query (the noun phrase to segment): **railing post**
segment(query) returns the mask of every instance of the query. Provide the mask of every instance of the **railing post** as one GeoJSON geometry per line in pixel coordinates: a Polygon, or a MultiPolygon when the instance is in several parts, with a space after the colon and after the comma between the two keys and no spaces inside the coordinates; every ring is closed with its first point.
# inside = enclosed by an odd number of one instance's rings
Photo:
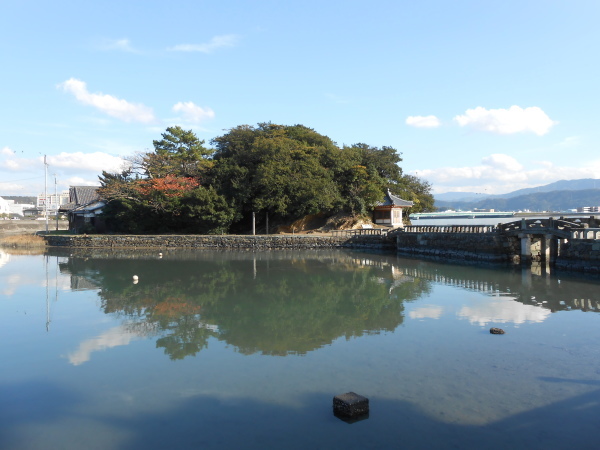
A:
{"type": "Polygon", "coordinates": [[[531,236],[525,233],[521,233],[517,236],[521,239],[521,262],[523,263],[531,261],[531,236]]]}
{"type": "Polygon", "coordinates": [[[543,262],[552,261],[552,243],[554,239],[552,234],[547,234],[542,236],[541,243],[541,261],[543,262]]]}

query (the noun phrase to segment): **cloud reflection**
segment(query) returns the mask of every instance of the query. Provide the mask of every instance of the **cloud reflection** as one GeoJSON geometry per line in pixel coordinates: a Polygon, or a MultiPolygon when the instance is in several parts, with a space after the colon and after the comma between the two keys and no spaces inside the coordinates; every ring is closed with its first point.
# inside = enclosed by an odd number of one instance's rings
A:
{"type": "Polygon", "coordinates": [[[501,299],[490,299],[489,301],[480,303],[472,306],[464,306],[456,313],[459,317],[468,319],[473,324],[477,324],[484,326],[491,322],[498,323],[509,323],[520,324],[528,322],[533,323],[543,322],[551,314],[550,310],[536,306],[523,304],[513,300],[501,299]]]}
{"type": "Polygon", "coordinates": [[[92,352],[100,351],[119,346],[124,346],[129,344],[133,341],[142,338],[141,333],[132,329],[128,324],[124,324],[111,328],[98,336],[84,341],[80,344],[78,349],[68,355],[69,362],[76,366],[81,364],[90,360],[92,352]]]}
{"type": "Polygon", "coordinates": [[[10,255],[7,253],[0,250],[0,267],[1,267],[7,264],[10,260],[10,255]]]}
{"type": "Polygon", "coordinates": [[[416,308],[408,313],[411,319],[422,319],[426,318],[431,319],[439,319],[443,312],[443,307],[430,305],[424,307],[416,308]]]}
{"type": "Polygon", "coordinates": [[[22,277],[18,274],[13,274],[8,276],[7,276],[3,283],[4,284],[3,288],[0,292],[3,295],[9,297],[15,294],[17,288],[21,283],[22,277]]]}

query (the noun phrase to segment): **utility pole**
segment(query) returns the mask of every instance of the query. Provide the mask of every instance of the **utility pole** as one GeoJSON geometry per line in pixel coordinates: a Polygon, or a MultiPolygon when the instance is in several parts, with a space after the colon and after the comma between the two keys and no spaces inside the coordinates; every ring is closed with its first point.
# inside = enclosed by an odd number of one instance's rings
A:
{"type": "Polygon", "coordinates": [[[58,231],[59,227],[59,226],[58,219],[59,221],[58,215],[58,211],[60,203],[60,202],[57,196],[57,181],[56,174],[54,174],[55,184],[55,196],[56,208],[55,212],[56,218],[56,231],[58,231]]]}
{"type": "Polygon", "coordinates": [[[48,207],[47,186],[47,162],[46,155],[44,155],[44,162],[45,176],[44,197],[44,207],[45,225],[45,229],[47,235],[48,233],[48,207]]]}
{"type": "Polygon", "coordinates": [[[255,213],[253,210],[252,215],[252,234],[254,237],[255,233],[255,213]]]}

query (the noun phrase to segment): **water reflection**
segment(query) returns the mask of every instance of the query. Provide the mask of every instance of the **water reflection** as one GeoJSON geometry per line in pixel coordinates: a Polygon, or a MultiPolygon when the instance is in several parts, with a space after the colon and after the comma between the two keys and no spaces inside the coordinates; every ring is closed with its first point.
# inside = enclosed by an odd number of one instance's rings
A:
{"type": "Polygon", "coordinates": [[[533,323],[545,321],[552,312],[569,310],[598,311],[600,300],[596,284],[579,279],[551,276],[543,271],[517,270],[507,267],[477,268],[363,253],[317,251],[257,253],[244,252],[174,251],[161,254],[154,250],[130,252],[101,252],[80,250],[60,259],[60,271],[70,276],[71,290],[97,289],[103,311],[122,320],[122,324],[82,343],[68,357],[72,364],[83,364],[96,351],[124,345],[141,338],[155,338],[157,347],[174,360],[198,354],[213,338],[223,341],[243,354],[286,355],[302,355],[329,344],[339,337],[349,338],[395,330],[404,320],[405,302],[426,297],[434,284],[482,294],[489,299],[484,302],[467,296],[455,311],[443,304],[418,304],[408,312],[410,319],[439,319],[445,314],[453,314],[476,325],[485,326],[491,323],[533,323]],[[138,275],[139,283],[133,283],[132,275],[138,275]]]}
{"type": "Polygon", "coordinates": [[[547,275],[510,269],[458,266],[365,253],[335,252],[287,252],[259,253],[227,252],[164,252],[162,260],[156,252],[76,252],[52,251],[48,258],[10,255],[10,261],[0,268],[0,292],[15,275],[23,278],[11,285],[11,295],[0,294],[0,332],[6,345],[0,346],[0,448],[86,448],[91,435],[98,448],[274,447],[393,448],[400,440],[409,448],[481,448],[483,443],[510,448],[592,448],[600,395],[596,343],[600,337],[597,314],[598,284],[581,277],[547,275]],[[370,398],[372,407],[370,419],[347,427],[332,416],[331,396],[352,390],[370,398]],[[503,338],[488,334],[489,321],[505,320],[507,333],[503,338]],[[48,301],[52,326],[46,331],[48,301]],[[164,354],[185,359],[174,364],[164,354]],[[137,286],[132,283],[133,273],[140,277],[137,286]]]}
{"type": "Polygon", "coordinates": [[[553,312],[578,309],[584,311],[600,311],[600,294],[597,281],[590,277],[575,273],[552,275],[539,267],[527,268],[520,268],[496,266],[478,268],[416,260],[399,260],[398,269],[408,276],[483,294],[492,297],[515,300],[518,304],[512,304],[500,301],[491,301],[478,307],[486,311],[485,315],[501,318],[506,315],[505,321],[520,323],[527,321],[539,322],[553,312]]]}
{"type": "Polygon", "coordinates": [[[1,249],[0,250],[0,268],[5,265],[10,261],[10,255],[1,249]]]}
{"type": "Polygon", "coordinates": [[[304,354],[328,344],[340,337],[349,338],[396,329],[403,321],[404,302],[417,299],[428,290],[429,281],[407,276],[392,263],[360,255],[340,252],[279,252],[259,254],[245,253],[177,252],[173,253],[138,255],[137,259],[128,254],[88,257],[85,253],[71,256],[61,266],[61,272],[71,274],[72,287],[90,286],[98,289],[102,308],[105,313],[122,317],[125,323],[119,331],[115,330],[84,343],[69,358],[75,365],[84,362],[94,350],[128,343],[134,336],[155,337],[157,345],[173,360],[196,354],[207,347],[210,337],[222,340],[244,354],[258,353],[269,355],[304,354]],[[136,285],[131,281],[134,274],[140,279],[136,285]]]}
{"type": "Polygon", "coordinates": [[[81,364],[90,360],[92,352],[100,351],[119,346],[127,345],[133,341],[144,336],[139,330],[130,329],[129,324],[119,325],[104,332],[98,336],[84,341],[80,344],[77,350],[68,354],[68,359],[70,363],[76,366],[81,364]]]}

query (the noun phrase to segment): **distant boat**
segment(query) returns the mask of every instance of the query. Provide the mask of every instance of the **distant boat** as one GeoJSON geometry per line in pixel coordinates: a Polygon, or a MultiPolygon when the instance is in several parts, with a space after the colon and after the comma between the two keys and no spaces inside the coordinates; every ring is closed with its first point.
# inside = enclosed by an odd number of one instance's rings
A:
{"type": "Polygon", "coordinates": [[[487,218],[506,218],[515,216],[516,212],[504,212],[500,211],[494,212],[462,211],[447,211],[445,212],[421,213],[414,213],[409,215],[410,220],[429,219],[464,219],[487,218]]]}

